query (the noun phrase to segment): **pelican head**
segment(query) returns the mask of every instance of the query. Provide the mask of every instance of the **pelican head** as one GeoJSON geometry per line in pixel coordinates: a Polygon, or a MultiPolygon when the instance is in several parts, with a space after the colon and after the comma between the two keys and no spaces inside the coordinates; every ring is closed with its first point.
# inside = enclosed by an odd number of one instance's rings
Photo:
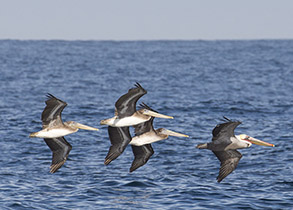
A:
{"type": "Polygon", "coordinates": [[[169,136],[184,137],[190,137],[187,135],[176,132],[163,128],[160,128],[156,130],[156,133],[163,135],[166,135],[167,137],[169,136]]]}
{"type": "Polygon", "coordinates": [[[99,129],[89,126],[81,124],[82,123],[78,123],[74,121],[67,121],[69,122],[65,122],[64,124],[69,127],[73,129],[78,129],[76,130],[80,129],[89,130],[93,130],[98,131],[99,129]]]}
{"type": "Polygon", "coordinates": [[[107,119],[101,120],[100,123],[102,125],[109,125],[113,124],[115,119],[117,119],[117,116],[114,116],[114,117],[107,119]]]}
{"type": "Polygon", "coordinates": [[[166,115],[162,114],[159,113],[148,109],[142,109],[138,111],[140,112],[140,113],[144,115],[147,115],[153,117],[160,118],[169,119],[173,119],[173,117],[171,116],[166,115]]]}
{"type": "Polygon", "coordinates": [[[241,135],[236,135],[236,137],[238,140],[247,144],[247,147],[249,147],[253,144],[259,145],[262,146],[268,146],[275,147],[275,145],[273,144],[268,143],[255,138],[249,136],[245,134],[239,134],[241,135]]]}

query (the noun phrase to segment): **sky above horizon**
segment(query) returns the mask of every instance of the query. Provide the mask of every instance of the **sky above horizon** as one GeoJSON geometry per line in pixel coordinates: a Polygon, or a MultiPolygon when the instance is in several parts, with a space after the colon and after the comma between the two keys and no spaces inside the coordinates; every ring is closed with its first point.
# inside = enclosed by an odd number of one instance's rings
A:
{"type": "Polygon", "coordinates": [[[75,40],[164,40],[195,40],[240,39],[293,39],[293,0],[244,0],[240,1],[230,0],[127,0],[120,1],[92,0],[52,0],[48,1],[34,0],[0,0],[0,39],[44,39],[48,40],[52,39],[75,40]]]}

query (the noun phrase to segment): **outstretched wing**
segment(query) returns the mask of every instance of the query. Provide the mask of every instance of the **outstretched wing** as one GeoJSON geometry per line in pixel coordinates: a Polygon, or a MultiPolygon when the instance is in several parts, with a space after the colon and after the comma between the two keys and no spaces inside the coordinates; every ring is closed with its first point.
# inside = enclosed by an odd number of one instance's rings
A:
{"type": "Polygon", "coordinates": [[[59,137],[57,138],[46,138],[44,139],[46,143],[49,147],[53,153],[52,158],[52,163],[50,167],[50,171],[51,173],[55,173],[65,162],[67,158],[72,147],[66,140],[64,137],[59,137]]]}
{"type": "Polygon", "coordinates": [[[237,126],[242,123],[239,121],[230,121],[228,122],[224,122],[226,123],[219,124],[214,128],[212,132],[213,136],[212,140],[214,141],[216,140],[227,139],[231,139],[229,138],[235,136],[234,131],[237,126]]]}
{"type": "Polygon", "coordinates": [[[213,151],[213,152],[221,162],[221,165],[218,177],[217,176],[217,181],[220,182],[227,176],[235,170],[239,162],[242,157],[242,154],[236,150],[228,150],[226,151],[213,151]]]}
{"type": "Polygon", "coordinates": [[[147,93],[148,92],[144,89],[142,87],[139,83],[136,83],[135,88],[129,89],[128,93],[127,93],[122,96],[116,101],[115,106],[117,112],[118,118],[121,118],[129,116],[136,112],[136,104],[140,97],[141,97],[147,93]]]}
{"type": "Polygon", "coordinates": [[[114,160],[123,153],[123,152],[131,140],[131,136],[129,131],[129,127],[114,127],[108,126],[108,131],[109,137],[111,144],[107,155],[105,158],[104,164],[107,165],[112,161],[114,160]]]}
{"type": "Polygon", "coordinates": [[[41,119],[43,124],[43,127],[47,127],[48,126],[52,123],[56,123],[57,124],[62,123],[61,114],[61,113],[63,110],[67,105],[67,103],[57,98],[50,94],[47,95],[48,99],[46,102],[46,106],[43,112],[42,111],[42,115],[41,119]]]}
{"type": "Polygon", "coordinates": [[[134,172],[133,171],[147,163],[147,162],[149,159],[154,153],[153,149],[151,145],[152,144],[147,144],[142,146],[138,146],[130,145],[132,146],[132,150],[134,155],[134,159],[131,166],[130,171],[130,172],[134,172]]]}

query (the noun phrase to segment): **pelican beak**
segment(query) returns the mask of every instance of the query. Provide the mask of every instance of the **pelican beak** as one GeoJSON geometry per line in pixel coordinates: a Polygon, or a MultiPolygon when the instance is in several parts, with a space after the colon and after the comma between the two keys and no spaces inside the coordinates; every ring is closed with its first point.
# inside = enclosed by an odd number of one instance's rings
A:
{"type": "Polygon", "coordinates": [[[259,145],[262,146],[268,146],[275,147],[275,145],[270,143],[265,142],[258,139],[251,137],[246,138],[248,139],[244,139],[252,143],[253,144],[259,145]]]}
{"type": "Polygon", "coordinates": [[[173,119],[173,117],[171,116],[166,115],[155,112],[147,109],[143,109],[142,112],[142,114],[148,115],[154,117],[168,119],[173,119]]]}
{"type": "Polygon", "coordinates": [[[84,125],[80,123],[76,123],[75,126],[80,129],[89,130],[93,130],[98,131],[99,129],[85,125],[84,125]]]}
{"type": "Polygon", "coordinates": [[[169,136],[184,137],[190,137],[187,135],[183,134],[169,130],[168,129],[164,129],[162,133],[169,136]]]}

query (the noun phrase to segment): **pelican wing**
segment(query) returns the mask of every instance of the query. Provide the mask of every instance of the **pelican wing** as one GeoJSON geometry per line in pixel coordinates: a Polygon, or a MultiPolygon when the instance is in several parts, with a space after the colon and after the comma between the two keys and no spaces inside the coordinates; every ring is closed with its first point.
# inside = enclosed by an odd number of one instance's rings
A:
{"type": "Polygon", "coordinates": [[[46,143],[49,147],[53,153],[52,158],[52,163],[50,167],[50,171],[51,173],[55,173],[65,162],[67,158],[72,147],[66,140],[64,137],[59,137],[57,138],[46,138],[44,139],[46,143]]]}
{"type": "Polygon", "coordinates": [[[151,145],[152,144],[147,144],[142,146],[138,146],[130,145],[132,146],[132,150],[135,158],[134,159],[131,166],[130,171],[130,172],[134,172],[133,171],[147,163],[147,162],[149,159],[154,153],[153,149],[151,145]]]}
{"type": "Polygon", "coordinates": [[[213,152],[221,162],[221,165],[218,177],[217,176],[217,181],[220,182],[227,176],[235,170],[239,162],[242,157],[242,154],[236,150],[228,150],[226,151],[213,151],[213,152]]]}
{"type": "Polygon", "coordinates": [[[220,124],[219,124],[214,128],[212,132],[213,136],[212,140],[214,141],[218,140],[218,141],[230,139],[230,137],[235,136],[234,131],[234,129],[242,122],[238,121],[231,121],[227,122],[224,123],[220,124]]]}
{"type": "Polygon", "coordinates": [[[114,127],[108,126],[108,132],[111,144],[107,155],[105,158],[104,164],[107,165],[112,161],[114,160],[123,153],[123,152],[131,140],[131,136],[129,131],[129,127],[114,127]]]}
{"type": "Polygon", "coordinates": [[[43,112],[42,111],[42,115],[41,119],[43,124],[43,128],[49,126],[53,120],[55,124],[62,124],[61,113],[63,110],[67,105],[67,103],[57,98],[50,94],[49,94],[47,95],[48,99],[46,102],[46,106],[43,112]]]}
{"type": "Polygon", "coordinates": [[[115,106],[117,113],[118,117],[121,118],[129,116],[136,112],[136,104],[140,97],[141,97],[147,93],[148,92],[144,89],[142,87],[139,83],[136,83],[135,88],[129,89],[128,93],[127,93],[122,96],[116,101],[115,106]]]}

